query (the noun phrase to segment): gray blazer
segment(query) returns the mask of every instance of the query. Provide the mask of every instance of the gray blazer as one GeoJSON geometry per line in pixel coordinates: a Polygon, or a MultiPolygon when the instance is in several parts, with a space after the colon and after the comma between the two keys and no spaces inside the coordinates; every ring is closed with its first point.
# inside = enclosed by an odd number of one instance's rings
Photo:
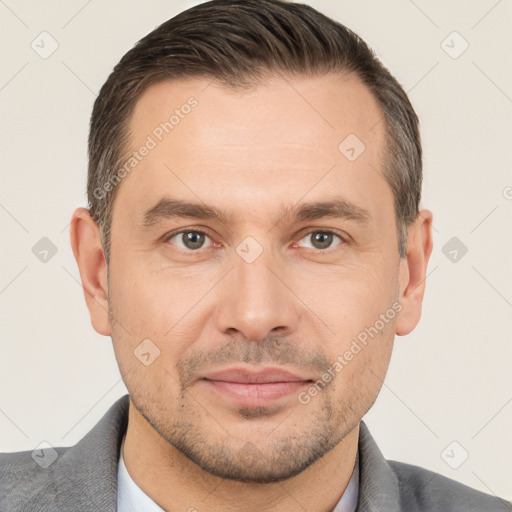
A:
{"type": "MultiPolygon", "coordinates": [[[[115,512],[117,499],[117,470],[120,446],[127,425],[129,400],[127,395],[115,403],[95,427],[75,446],[68,448],[56,448],[56,452],[38,453],[43,461],[37,465],[30,451],[0,455],[0,512],[115,512]],[[45,468],[44,456],[54,458],[58,453],[58,458],[45,468]]],[[[360,480],[358,512],[412,512],[425,511],[448,512],[512,512],[512,506],[503,500],[477,491],[440,475],[415,466],[385,460],[365,424],[361,422],[359,444],[360,480]]]]}

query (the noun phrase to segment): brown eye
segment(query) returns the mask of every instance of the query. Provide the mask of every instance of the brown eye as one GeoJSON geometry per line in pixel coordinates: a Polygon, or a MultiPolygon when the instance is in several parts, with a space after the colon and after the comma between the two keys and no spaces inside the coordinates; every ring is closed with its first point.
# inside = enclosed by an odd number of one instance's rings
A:
{"type": "Polygon", "coordinates": [[[209,246],[211,242],[210,238],[204,232],[189,230],[191,231],[182,231],[173,235],[168,241],[174,244],[183,249],[193,250],[192,251],[204,248],[209,246]],[[209,243],[205,246],[205,242],[209,243]]]}
{"type": "Polygon", "coordinates": [[[314,231],[309,233],[304,237],[303,237],[299,243],[299,245],[304,247],[308,247],[319,250],[330,249],[336,239],[342,242],[342,238],[332,232],[328,231],[314,231]],[[309,239],[309,245],[304,245],[300,242],[302,242],[309,239]]]}

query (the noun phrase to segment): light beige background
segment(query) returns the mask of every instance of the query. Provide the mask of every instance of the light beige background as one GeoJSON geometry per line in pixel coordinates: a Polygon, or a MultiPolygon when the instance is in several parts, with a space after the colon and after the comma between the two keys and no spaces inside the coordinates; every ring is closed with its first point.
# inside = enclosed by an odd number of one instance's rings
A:
{"type": "MultiPolygon", "coordinates": [[[[512,499],[512,171],[511,133],[512,117],[511,27],[512,7],[510,0],[450,1],[350,1],[308,0],[310,4],[341,21],[364,37],[406,88],[421,118],[425,155],[424,206],[434,210],[435,246],[429,267],[423,317],[415,332],[397,339],[390,370],[380,396],[366,421],[386,457],[425,467],[487,492],[512,499]],[[469,252],[453,263],[441,249],[454,236],[466,245],[469,252]],[[451,33],[456,30],[470,47],[456,59],[451,57],[463,48],[464,41],[451,33]],[[461,461],[465,450],[470,456],[457,470],[449,466],[461,461]]],[[[165,20],[195,2],[175,1],[29,1],[1,0],[0,4],[2,63],[0,70],[1,154],[0,220],[2,228],[0,290],[1,325],[0,396],[0,450],[31,450],[43,440],[55,445],[71,445],[83,436],[124,391],[109,340],[96,334],[91,327],[69,241],[69,220],[74,207],[85,204],[86,144],[89,118],[94,98],[114,65],[137,40],[165,20]],[[44,30],[58,42],[58,50],[44,60],[30,46],[44,30]],[[31,251],[40,238],[48,237],[59,251],[44,264],[31,251]]]]}

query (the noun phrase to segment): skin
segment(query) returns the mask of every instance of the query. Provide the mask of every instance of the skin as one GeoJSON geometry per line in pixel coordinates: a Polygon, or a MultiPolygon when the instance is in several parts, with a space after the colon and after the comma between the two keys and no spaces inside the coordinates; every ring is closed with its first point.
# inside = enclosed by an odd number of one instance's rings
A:
{"type": "Polygon", "coordinates": [[[231,511],[243,507],[245,511],[333,510],[352,474],[356,454],[360,420],[374,402],[385,377],[395,336],[410,333],[420,320],[427,265],[432,249],[432,213],[424,208],[408,232],[407,258],[399,259],[392,191],[382,177],[385,128],[380,110],[370,92],[354,76],[285,77],[273,75],[249,92],[234,92],[209,81],[193,79],[162,83],[150,87],[137,102],[131,121],[131,151],[136,151],[160,123],[193,96],[199,104],[122,180],[114,203],[110,268],[108,273],[98,228],[86,209],[78,208],[72,217],[71,240],[94,330],[112,339],[116,357],[130,396],[129,422],[124,448],[125,464],[134,481],[165,510],[231,511]],[[398,301],[402,308],[332,380],[306,404],[301,404],[295,391],[270,402],[256,398],[246,406],[201,378],[209,372],[236,366],[249,372],[266,367],[287,369],[310,382],[300,389],[306,390],[349,348],[352,341],[398,301]],[[225,212],[226,220],[165,217],[145,229],[143,214],[165,196],[214,207],[225,212]],[[305,221],[295,221],[290,209],[307,202],[328,201],[340,196],[370,213],[367,222],[329,217],[305,221]],[[367,149],[352,163],[337,148],[347,134],[356,134],[367,149]],[[147,367],[133,354],[142,340],[150,338],[161,354],[147,367]],[[250,264],[235,249],[250,235],[263,252],[250,264]],[[204,247],[188,249],[181,236],[169,236],[181,230],[205,232],[204,247]],[[330,247],[315,245],[314,233],[334,232],[330,247]]]}

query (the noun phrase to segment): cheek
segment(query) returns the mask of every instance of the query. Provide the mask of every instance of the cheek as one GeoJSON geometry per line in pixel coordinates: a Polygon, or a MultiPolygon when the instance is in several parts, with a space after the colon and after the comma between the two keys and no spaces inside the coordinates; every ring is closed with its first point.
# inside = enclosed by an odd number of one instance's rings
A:
{"type": "MultiPolygon", "coordinates": [[[[201,300],[211,286],[211,280],[197,272],[172,272],[168,269],[148,271],[148,265],[135,264],[130,266],[126,264],[116,266],[114,261],[112,265],[110,293],[112,310],[115,318],[112,327],[112,337],[117,355],[129,370],[131,363],[137,363],[134,354],[143,349],[138,347],[146,340],[150,340],[156,346],[155,353],[159,351],[157,363],[171,370],[187,349],[199,336],[205,318],[209,313],[204,309],[208,307],[208,300],[201,300]]],[[[153,346],[146,341],[150,348],[153,346]]]]}
{"type": "Polygon", "coordinates": [[[142,263],[120,266],[112,274],[112,297],[119,315],[131,326],[134,335],[154,336],[160,338],[187,316],[200,296],[202,289],[207,289],[203,278],[196,272],[172,272],[168,269],[156,270],[149,268],[152,266],[142,263]]]}
{"type": "MultiPolygon", "coordinates": [[[[179,336],[172,327],[177,320],[173,305],[180,300],[173,296],[173,290],[160,280],[153,281],[151,276],[137,275],[132,274],[132,278],[112,280],[115,284],[111,288],[111,306],[115,319],[112,326],[112,338],[115,355],[128,392],[142,403],[149,403],[153,397],[164,395],[171,397],[179,397],[179,380],[175,370],[175,363],[179,360],[191,340],[185,337],[183,330],[179,336]]],[[[188,337],[193,337],[195,333],[187,332],[188,337]]]]}
{"type": "Polygon", "coordinates": [[[390,320],[381,331],[374,330],[372,326],[363,329],[347,343],[338,350],[332,352],[332,361],[336,362],[333,368],[336,375],[333,390],[333,394],[341,404],[354,407],[365,406],[365,410],[360,411],[361,415],[365,414],[370,405],[374,402],[382,386],[388,367],[392,351],[394,335],[394,320],[390,320]]]}
{"type": "Polygon", "coordinates": [[[322,346],[331,364],[331,374],[335,375],[332,390],[333,394],[344,403],[348,396],[357,396],[362,404],[373,402],[380,389],[388,367],[393,345],[398,304],[396,292],[399,272],[390,265],[386,273],[383,267],[361,266],[345,267],[329,274],[328,286],[323,287],[320,294],[312,285],[303,288],[305,301],[319,318],[332,329],[322,340],[322,346]]]}
{"type": "MultiPolygon", "coordinates": [[[[377,323],[378,331],[382,330],[381,315],[385,315],[397,299],[398,281],[398,270],[389,265],[388,268],[365,265],[353,265],[336,268],[329,268],[308,276],[301,285],[297,282],[299,293],[314,314],[330,327],[332,338],[343,347],[347,341],[353,339],[361,332],[377,323]]],[[[386,318],[386,326],[396,317],[395,310],[391,310],[386,318]]]]}

